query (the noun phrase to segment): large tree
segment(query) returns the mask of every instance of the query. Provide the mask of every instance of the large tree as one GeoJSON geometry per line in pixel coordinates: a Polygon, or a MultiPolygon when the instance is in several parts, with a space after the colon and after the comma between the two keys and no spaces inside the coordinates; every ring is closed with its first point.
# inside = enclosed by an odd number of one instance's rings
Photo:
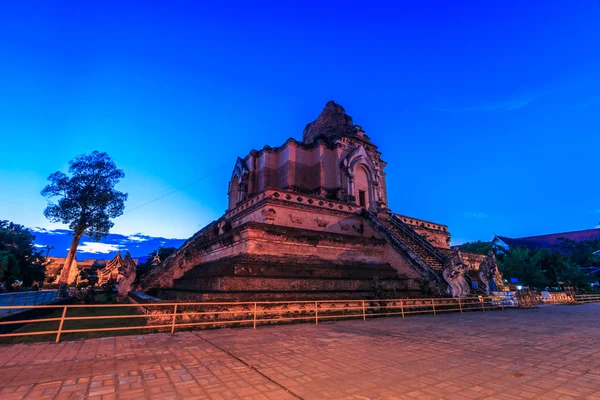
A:
{"type": "Polygon", "coordinates": [[[50,183],[40,193],[50,201],[44,213],[50,221],[68,224],[73,233],[73,239],[61,275],[59,283],[68,284],[69,273],[81,238],[85,234],[97,242],[107,235],[114,224],[111,220],[122,215],[128,194],[115,190],[115,185],[125,176],[122,170],[116,168],[116,164],[106,153],[95,151],[90,154],[80,155],[71,160],[69,169],[70,177],[64,173],[59,171],[49,176],[50,183]],[[59,198],[56,203],[50,202],[55,197],[59,198]]]}
{"type": "Polygon", "coordinates": [[[494,247],[492,242],[485,242],[478,240],[473,242],[467,242],[461,245],[460,246],[461,251],[475,253],[485,255],[487,255],[490,249],[493,249],[494,247]]]}
{"type": "Polygon", "coordinates": [[[521,247],[514,247],[499,254],[499,264],[501,272],[506,279],[513,278],[517,278],[521,284],[542,290],[548,287],[554,287],[575,286],[583,288],[589,287],[589,281],[590,277],[586,277],[580,270],[578,265],[571,260],[569,256],[555,250],[549,249],[539,249],[533,250],[521,247]]]}
{"type": "Polygon", "coordinates": [[[5,281],[11,283],[17,279],[23,281],[26,286],[31,285],[33,281],[43,281],[44,277],[44,264],[45,260],[40,251],[35,248],[34,243],[35,237],[30,230],[21,225],[0,219],[0,281],[5,281]]]}

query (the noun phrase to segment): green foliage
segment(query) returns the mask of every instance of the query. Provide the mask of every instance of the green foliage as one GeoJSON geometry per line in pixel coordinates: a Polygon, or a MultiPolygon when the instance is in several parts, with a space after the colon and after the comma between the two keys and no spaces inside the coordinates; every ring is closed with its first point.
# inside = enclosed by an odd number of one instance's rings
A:
{"type": "Polygon", "coordinates": [[[474,242],[466,242],[460,246],[461,251],[480,254],[487,255],[489,250],[493,248],[492,242],[483,242],[479,240],[474,242]]]}
{"type": "Polygon", "coordinates": [[[124,177],[123,171],[117,168],[114,162],[106,153],[95,151],[90,154],[80,155],[71,160],[69,170],[71,177],[59,171],[49,176],[50,183],[42,190],[41,194],[48,199],[59,198],[56,203],[49,202],[44,214],[50,221],[68,224],[70,229],[77,235],[86,234],[96,241],[106,236],[114,224],[111,220],[122,214],[127,195],[114,189],[115,185],[124,177]]]}
{"type": "Polygon", "coordinates": [[[20,272],[19,263],[15,255],[5,249],[0,252],[0,282],[6,278],[6,280],[11,282],[20,277],[20,272]]]}
{"type": "Polygon", "coordinates": [[[581,241],[576,242],[567,238],[558,238],[560,244],[556,246],[556,249],[567,255],[573,264],[581,266],[585,266],[600,265],[600,256],[593,255],[594,251],[600,250],[600,239],[581,241]]]}
{"type": "Polygon", "coordinates": [[[39,251],[35,247],[33,242],[35,237],[30,230],[21,225],[4,220],[0,220],[0,280],[11,283],[17,279],[23,281],[25,286],[29,286],[35,281],[40,281],[44,279],[45,266],[44,268],[45,259],[39,251]]]}
{"type": "Polygon", "coordinates": [[[516,278],[524,285],[540,290],[547,288],[568,286],[585,287],[589,287],[589,278],[584,275],[579,269],[579,267],[568,254],[564,254],[558,251],[549,249],[542,249],[532,250],[525,248],[513,248],[500,254],[498,258],[500,270],[505,279],[516,278]]]}

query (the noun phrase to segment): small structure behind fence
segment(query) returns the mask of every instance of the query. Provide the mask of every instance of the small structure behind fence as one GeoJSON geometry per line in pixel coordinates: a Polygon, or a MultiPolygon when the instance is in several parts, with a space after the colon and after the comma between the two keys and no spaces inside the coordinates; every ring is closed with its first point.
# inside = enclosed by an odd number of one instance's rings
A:
{"type": "Polygon", "coordinates": [[[59,290],[38,290],[40,291],[16,292],[0,294],[0,318],[12,315],[14,313],[23,311],[23,309],[14,306],[33,306],[52,303],[56,301],[59,295],[59,290]],[[3,306],[10,306],[7,308],[3,306]]]}

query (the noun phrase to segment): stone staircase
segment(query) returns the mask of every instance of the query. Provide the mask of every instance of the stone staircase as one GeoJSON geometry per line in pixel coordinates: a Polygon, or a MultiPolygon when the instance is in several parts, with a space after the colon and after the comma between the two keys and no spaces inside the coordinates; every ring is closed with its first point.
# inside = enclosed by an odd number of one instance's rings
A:
{"type": "Polygon", "coordinates": [[[418,234],[408,225],[392,214],[387,215],[383,218],[365,210],[364,209],[362,215],[378,233],[391,244],[393,248],[401,254],[407,257],[418,270],[431,281],[439,283],[441,288],[446,286],[442,276],[443,267],[446,257],[442,252],[434,247],[428,241],[418,234]]]}
{"type": "Polygon", "coordinates": [[[418,234],[408,225],[394,215],[393,215],[387,220],[382,221],[385,226],[401,241],[422,260],[428,264],[432,269],[441,271],[446,258],[444,254],[431,245],[432,244],[418,234]]]}

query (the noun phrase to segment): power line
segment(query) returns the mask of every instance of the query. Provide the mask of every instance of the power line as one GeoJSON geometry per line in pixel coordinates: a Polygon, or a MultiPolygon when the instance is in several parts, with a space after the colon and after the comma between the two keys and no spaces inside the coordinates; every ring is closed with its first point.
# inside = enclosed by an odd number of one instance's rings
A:
{"type": "MultiPolygon", "coordinates": [[[[123,214],[127,214],[133,211],[137,210],[155,202],[171,195],[178,192],[187,187],[197,182],[207,178],[219,171],[230,165],[230,163],[226,163],[204,175],[197,178],[183,185],[178,188],[172,189],[167,189],[166,193],[158,196],[146,202],[132,208],[127,209],[123,214]]],[[[157,194],[165,192],[165,190],[157,192],[157,194]]]]}

